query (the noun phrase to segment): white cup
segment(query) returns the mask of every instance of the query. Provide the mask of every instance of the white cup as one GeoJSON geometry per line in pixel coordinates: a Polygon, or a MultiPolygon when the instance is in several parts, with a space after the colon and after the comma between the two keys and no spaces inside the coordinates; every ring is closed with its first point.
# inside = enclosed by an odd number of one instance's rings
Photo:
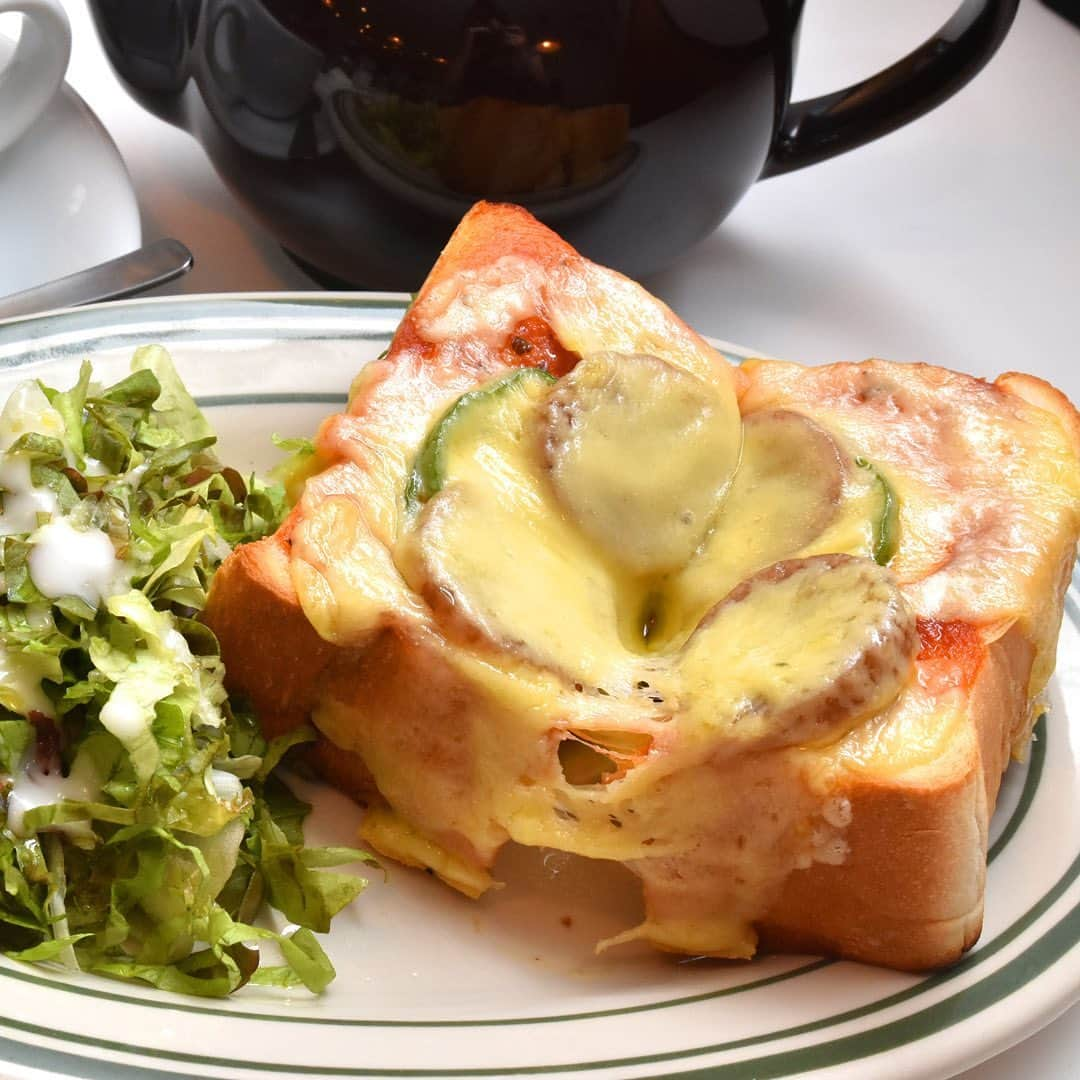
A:
{"type": "Polygon", "coordinates": [[[70,56],[71,34],[67,15],[58,0],[0,0],[0,14],[19,11],[24,17],[20,39],[7,63],[0,72],[0,153],[17,140],[38,118],[55,95],[63,80],[70,56]]]}

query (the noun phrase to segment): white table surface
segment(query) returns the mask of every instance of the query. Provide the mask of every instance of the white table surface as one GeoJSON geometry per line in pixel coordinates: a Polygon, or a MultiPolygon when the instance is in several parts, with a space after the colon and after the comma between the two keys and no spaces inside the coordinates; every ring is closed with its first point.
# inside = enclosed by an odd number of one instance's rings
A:
{"type": "MultiPolygon", "coordinates": [[[[1052,379],[1077,402],[1080,391],[1080,32],[1034,0],[1023,0],[1014,29],[989,67],[954,99],[908,128],[836,160],[756,186],[719,230],[672,267],[644,282],[701,331],[791,359],[813,362],[880,356],[899,361],[928,361],[988,376],[1017,367],[1052,379]]],[[[176,235],[196,255],[196,269],[164,293],[186,293],[316,288],[223,186],[196,141],[143,111],[128,98],[106,63],[83,0],[63,0],[73,22],[74,44],[68,80],[103,120],[126,160],[140,203],[145,239],[176,235]]],[[[820,93],[868,75],[916,45],[945,20],[956,0],[808,0],[796,97],[820,93]]],[[[1078,1005],[1040,1034],[963,1075],[968,1080],[1063,1080],[1080,1075],[1080,1011],[1078,1005]]]]}

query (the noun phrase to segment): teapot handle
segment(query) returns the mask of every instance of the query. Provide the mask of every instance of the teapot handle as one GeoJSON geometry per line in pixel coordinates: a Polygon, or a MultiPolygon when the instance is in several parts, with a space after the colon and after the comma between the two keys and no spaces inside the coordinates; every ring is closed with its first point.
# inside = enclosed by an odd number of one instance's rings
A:
{"type": "Polygon", "coordinates": [[[870,78],[832,93],[787,105],[760,178],[775,176],[830,158],[891,132],[936,107],[965,85],[995,53],[1012,23],[1020,0],[964,0],[959,9],[931,38],[907,56],[870,78]]]}

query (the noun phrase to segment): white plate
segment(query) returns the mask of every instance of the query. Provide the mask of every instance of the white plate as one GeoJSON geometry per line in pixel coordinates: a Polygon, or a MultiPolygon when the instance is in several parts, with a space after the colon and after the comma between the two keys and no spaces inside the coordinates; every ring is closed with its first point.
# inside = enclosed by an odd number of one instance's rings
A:
{"type": "MultiPolygon", "coordinates": [[[[339,978],[321,998],[246,988],[226,1002],[187,999],[90,977],[64,978],[50,971],[0,960],[0,1055],[12,1077],[48,1075],[113,1078],[162,1076],[435,1077],[549,1076],[573,1080],[648,1077],[779,1077],[811,1072],[822,1078],[944,1077],[998,1052],[1052,1020],[1080,993],[1080,589],[1074,577],[1048,709],[1027,763],[1009,770],[994,821],[984,934],[970,955],[949,971],[922,977],[809,957],[770,957],[748,965],[674,960],[642,950],[591,955],[595,938],[627,925],[629,899],[614,892],[617,877],[562,856],[518,849],[497,868],[508,888],[474,904],[422,874],[394,867],[338,918],[326,944],[339,978]]],[[[356,369],[383,348],[404,307],[396,296],[179,297],[89,308],[0,325],[0,394],[30,371],[57,386],[74,380],[77,359],[90,354],[103,375],[122,373],[136,343],[166,343],[220,433],[223,458],[245,467],[271,464],[270,433],[305,433],[336,404],[356,369]]],[[[318,788],[309,837],[317,841],[352,842],[358,812],[342,796],[318,788]]]]}
{"type": "MultiPolygon", "coordinates": [[[[65,84],[32,128],[21,139],[0,154],[0,288],[0,296],[52,280],[137,248],[142,240],[138,208],[131,182],[117,148],[95,115],[73,89],[65,84]]],[[[4,67],[15,46],[8,38],[0,34],[0,70],[4,67]]]]}

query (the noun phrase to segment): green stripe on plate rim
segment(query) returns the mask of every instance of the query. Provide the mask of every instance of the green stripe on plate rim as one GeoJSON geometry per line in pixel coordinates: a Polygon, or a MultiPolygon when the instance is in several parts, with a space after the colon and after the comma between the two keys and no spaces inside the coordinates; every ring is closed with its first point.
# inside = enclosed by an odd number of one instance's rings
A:
{"type": "Polygon", "coordinates": [[[339,393],[317,392],[255,392],[257,393],[235,394],[203,395],[196,398],[196,402],[200,408],[205,409],[228,407],[309,404],[327,405],[339,407],[344,407],[348,400],[347,396],[339,393]]]}
{"type": "Polygon", "coordinates": [[[92,306],[56,312],[0,324],[0,370],[9,370],[46,360],[59,359],[58,352],[82,352],[89,348],[134,347],[133,335],[163,343],[179,341],[197,334],[201,340],[262,340],[271,335],[274,340],[388,340],[408,305],[408,296],[330,296],[314,294],[191,297],[110,303],[106,320],[101,309],[92,306]],[[357,316],[367,314],[377,317],[379,325],[357,323],[357,316]],[[221,326],[220,322],[239,319],[246,320],[241,326],[221,326]],[[216,320],[220,326],[210,329],[206,324],[216,320]]]}
{"type": "MultiPolygon", "coordinates": [[[[945,1030],[973,1017],[1030,983],[1075,946],[1080,938],[1080,905],[1076,905],[1036,942],[997,971],[993,977],[985,979],[925,1009],[879,1027],[821,1044],[752,1059],[754,1080],[767,1080],[862,1059],[894,1049],[945,1030]]],[[[745,1077],[747,1061],[678,1073],[679,1080],[732,1080],[745,1077]]]]}

